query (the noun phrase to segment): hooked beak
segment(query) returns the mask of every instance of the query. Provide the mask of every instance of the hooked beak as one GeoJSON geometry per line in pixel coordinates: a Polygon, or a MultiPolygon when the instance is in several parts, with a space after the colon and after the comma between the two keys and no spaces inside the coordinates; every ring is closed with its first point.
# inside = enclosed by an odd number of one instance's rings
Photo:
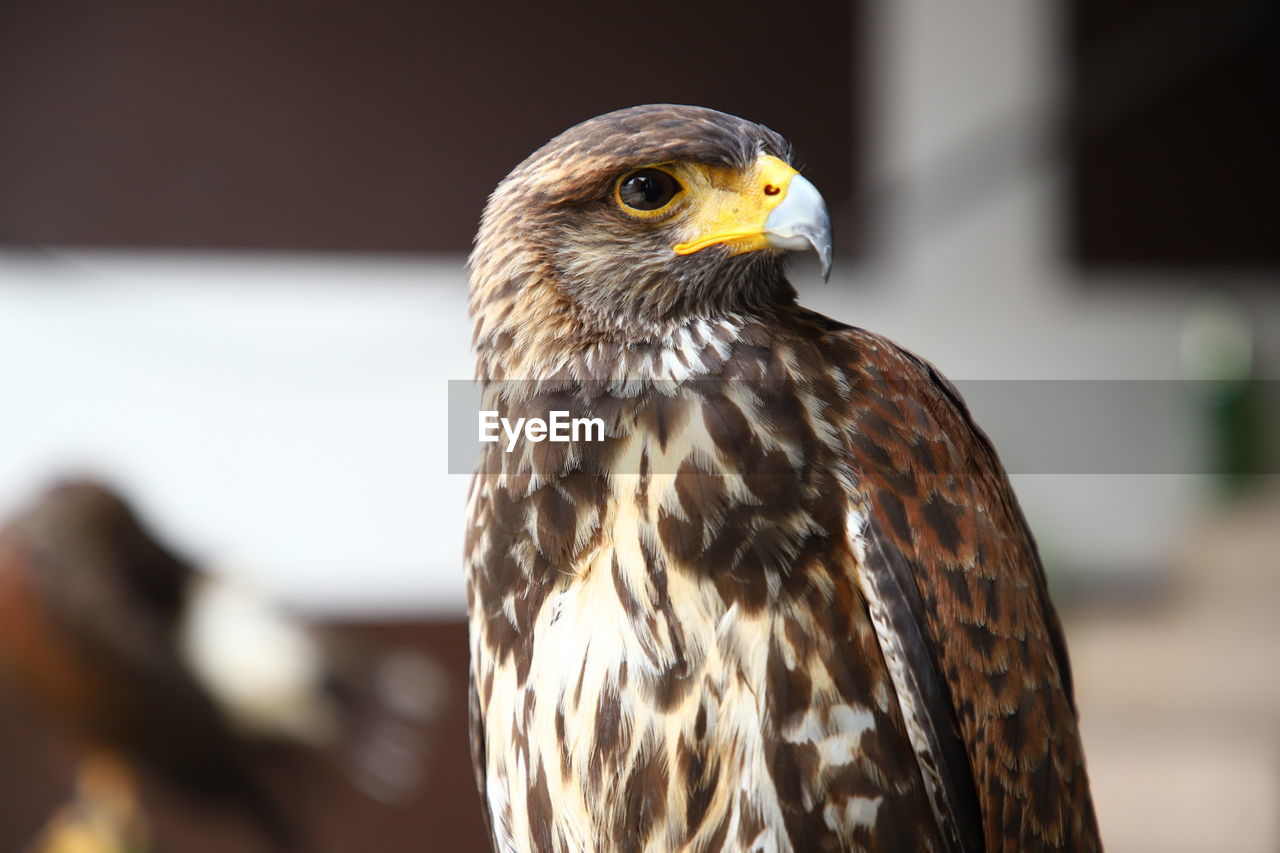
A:
{"type": "Polygon", "coordinates": [[[763,155],[749,177],[730,192],[722,190],[707,200],[696,239],[673,246],[677,254],[690,254],[712,245],[727,244],[735,254],[767,248],[800,251],[811,249],[819,256],[824,281],[828,279],[832,263],[833,251],[831,222],[825,203],[815,186],[784,161],[770,155],[763,155]]]}
{"type": "Polygon", "coordinates": [[[782,203],[773,210],[766,219],[764,233],[771,247],[797,251],[811,249],[818,255],[824,281],[828,280],[833,258],[833,242],[830,218],[823,198],[811,182],[797,174],[791,180],[782,203]]]}

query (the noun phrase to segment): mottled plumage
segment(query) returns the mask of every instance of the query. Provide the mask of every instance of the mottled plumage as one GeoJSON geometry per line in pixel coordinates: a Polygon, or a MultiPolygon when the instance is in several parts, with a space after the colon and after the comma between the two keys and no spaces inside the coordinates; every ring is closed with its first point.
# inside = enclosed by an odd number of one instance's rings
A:
{"type": "Polygon", "coordinates": [[[800,309],[784,276],[782,251],[742,232],[680,255],[708,219],[699,205],[733,206],[732,193],[777,195],[775,161],[789,159],[787,144],[760,125],[701,108],[658,105],[611,113],[567,131],[516,168],[490,199],[472,258],[472,311],[485,406],[512,418],[565,410],[606,420],[605,442],[487,444],[470,492],[466,558],[472,645],[473,742],[478,779],[499,851],[1091,850],[1099,847],[1076,725],[1065,651],[1034,544],[996,455],[952,387],[927,364],[881,337],[800,309]],[[622,208],[615,189],[633,169],[669,168],[684,188],[661,216],[636,215],[622,208]]]}

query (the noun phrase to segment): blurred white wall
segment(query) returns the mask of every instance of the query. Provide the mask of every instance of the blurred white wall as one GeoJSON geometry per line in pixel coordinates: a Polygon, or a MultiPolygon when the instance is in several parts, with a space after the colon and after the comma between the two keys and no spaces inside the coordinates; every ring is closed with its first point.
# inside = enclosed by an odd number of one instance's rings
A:
{"type": "Polygon", "coordinates": [[[446,380],[471,377],[462,258],[435,260],[58,252],[47,255],[0,254],[0,513],[11,509],[51,475],[82,470],[104,475],[130,493],[166,533],[202,558],[220,561],[301,608],[348,613],[462,609],[460,559],[465,476],[448,476],[445,443],[446,380]]]}

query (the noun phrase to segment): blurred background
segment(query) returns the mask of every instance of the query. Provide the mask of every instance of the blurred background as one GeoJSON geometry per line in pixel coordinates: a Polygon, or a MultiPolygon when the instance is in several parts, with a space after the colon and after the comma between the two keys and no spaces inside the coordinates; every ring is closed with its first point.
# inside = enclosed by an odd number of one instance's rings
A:
{"type": "MultiPolygon", "coordinates": [[[[0,516],[11,512],[53,475],[90,471],[121,487],[167,539],[322,621],[430,652],[450,677],[422,792],[400,810],[372,804],[337,780],[316,785],[308,801],[327,850],[484,849],[466,749],[464,600],[460,559],[465,475],[448,472],[447,382],[471,377],[464,259],[487,192],[524,156],[568,125],[613,108],[660,101],[704,104],[764,122],[788,136],[834,212],[839,256],[828,285],[802,264],[794,276],[805,305],[895,338],[956,378],[1003,455],[1041,544],[1069,633],[1089,764],[1104,838],[1112,851],[1280,851],[1280,361],[1280,87],[1280,3],[1245,0],[866,0],[602,8],[584,0],[498,7],[342,0],[137,4],[0,1],[0,516]]],[[[19,850],[66,792],[68,755],[16,704],[0,700],[0,850],[19,850]]],[[[208,819],[174,813],[175,849],[236,849],[208,819]]]]}

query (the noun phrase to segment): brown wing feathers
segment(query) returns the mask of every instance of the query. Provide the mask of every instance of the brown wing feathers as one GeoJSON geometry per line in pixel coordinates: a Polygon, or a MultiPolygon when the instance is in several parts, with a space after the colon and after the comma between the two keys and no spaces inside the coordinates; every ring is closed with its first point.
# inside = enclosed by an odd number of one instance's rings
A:
{"type": "Polygon", "coordinates": [[[922,362],[883,339],[858,329],[845,332],[854,374],[863,376],[863,411],[855,411],[854,455],[862,474],[859,489],[871,507],[877,542],[868,556],[868,571],[902,577],[901,565],[908,565],[920,597],[908,620],[918,624],[935,656],[952,704],[973,773],[988,850],[1089,850],[1098,848],[1096,824],[1085,775],[1060,628],[1048,598],[1039,557],[1008,482],[988,441],[972,424],[953,387],[922,362]],[[882,422],[896,425],[892,433],[877,428],[882,422]]]}
{"type": "Polygon", "coordinates": [[[864,556],[859,570],[885,657],[900,657],[900,665],[893,672],[899,703],[910,706],[911,728],[918,733],[917,754],[948,851],[980,851],[986,849],[970,762],[963,743],[955,706],[939,665],[934,644],[925,627],[924,607],[915,578],[918,569],[909,563],[901,551],[888,543],[878,518],[866,523],[864,556]]]}

